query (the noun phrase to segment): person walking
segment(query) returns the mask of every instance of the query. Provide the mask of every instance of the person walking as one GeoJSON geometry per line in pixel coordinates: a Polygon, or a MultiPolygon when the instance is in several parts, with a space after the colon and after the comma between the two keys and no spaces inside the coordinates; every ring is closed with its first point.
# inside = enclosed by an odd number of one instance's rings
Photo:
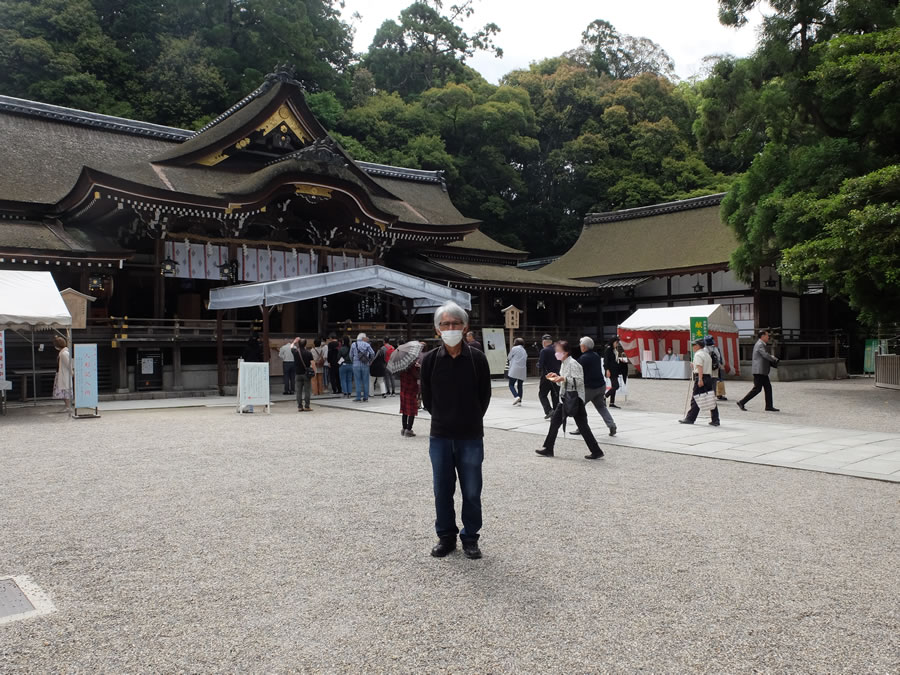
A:
{"type": "Polygon", "coordinates": [[[341,384],[340,371],[340,345],[334,334],[330,334],[327,346],[326,359],[328,366],[328,378],[330,383],[332,394],[341,394],[343,389],[341,384]]]}
{"type": "Polygon", "coordinates": [[[561,362],[560,374],[549,373],[547,377],[559,384],[562,400],[552,416],[549,430],[541,448],[535,451],[540,456],[553,457],[556,438],[567,414],[566,394],[570,392],[577,392],[577,396],[580,401],[574,411],[570,411],[581,435],[591,453],[585,456],[586,459],[601,459],[604,454],[592,432],[588,423],[584,405],[586,396],[583,371],[582,367],[572,356],[572,349],[567,341],[558,341],[555,346],[556,359],[561,362]]]}
{"type": "MultiPolygon", "coordinates": [[[[583,370],[585,391],[585,403],[592,403],[597,411],[601,416],[608,428],[610,437],[616,436],[617,427],[613,418],[606,405],[604,371],[601,357],[593,350],[595,345],[593,339],[587,336],[580,339],[580,346],[581,354],[578,360],[583,370]]],[[[580,429],[570,432],[574,435],[580,435],[580,429]]]]}
{"type": "Polygon", "coordinates": [[[350,398],[354,388],[354,370],[350,354],[351,350],[351,345],[349,336],[344,336],[342,340],[342,344],[339,351],[339,374],[341,382],[341,390],[345,398],[350,398]]]}
{"type": "MultiPolygon", "coordinates": [[[[385,370],[384,380],[388,395],[392,396],[396,396],[395,387],[395,379],[394,374],[387,367],[385,370]]],[[[395,348],[390,339],[386,339],[384,345],[385,353],[384,357],[386,365],[389,362],[391,356],[395,350],[395,348]]]]}
{"type": "Polygon", "coordinates": [[[627,385],[629,366],[629,361],[621,342],[619,342],[616,347],[617,352],[618,374],[622,379],[622,385],[627,385]]]}
{"type": "Polygon", "coordinates": [[[415,437],[416,435],[413,430],[413,425],[419,409],[420,379],[422,355],[407,368],[399,374],[400,386],[400,410],[402,417],[402,428],[401,435],[405,437],[415,437]]]}
{"type": "Polygon", "coordinates": [[[618,366],[618,353],[619,337],[615,336],[610,342],[604,352],[603,360],[605,371],[605,375],[610,381],[611,388],[605,392],[605,397],[609,399],[609,408],[619,408],[615,403],[616,393],[619,387],[618,380],[619,369],[618,366]]]}
{"type": "Polygon", "coordinates": [[[294,342],[292,349],[295,361],[296,375],[296,393],[298,412],[311,411],[310,402],[312,381],[317,373],[313,355],[306,347],[307,341],[298,337],[294,342]]]}
{"type": "Polygon", "coordinates": [[[283,395],[293,395],[295,392],[295,379],[296,371],[294,358],[292,350],[293,341],[287,341],[279,350],[279,357],[282,361],[283,377],[283,395]]]}
{"type": "Polygon", "coordinates": [[[521,338],[516,338],[513,346],[508,355],[508,378],[509,388],[513,397],[513,405],[521,405],[523,397],[523,383],[527,375],[527,352],[524,346],[524,340],[521,338]]]}
{"type": "Polygon", "coordinates": [[[722,353],[719,347],[716,345],[715,340],[712,336],[705,336],[705,348],[710,355],[712,363],[713,386],[716,394],[717,400],[724,401],[728,400],[725,395],[724,378],[724,363],[722,353]]]}
{"type": "Polygon", "coordinates": [[[561,364],[556,358],[552,338],[548,333],[542,336],[542,349],[539,355],[538,366],[540,379],[538,397],[545,414],[545,419],[549,419],[559,403],[559,386],[545,376],[550,373],[559,374],[561,364]]]}
{"type": "Polygon", "coordinates": [[[482,466],[484,457],[483,418],[489,406],[491,395],[490,369],[485,354],[463,343],[462,336],[468,325],[468,314],[454,302],[447,302],[434,312],[434,326],[442,341],[441,346],[427,353],[422,360],[422,397],[425,409],[431,414],[429,452],[432,468],[436,515],[435,526],[438,541],[430,553],[435,557],[444,557],[456,549],[458,534],[466,557],[476,559],[482,556],[478,541],[482,524],[482,466]],[[462,496],[462,531],[457,528],[454,504],[457,476],[462,496]]]}
{"type": "MultiPolygon", "coordinates": [[[[58,351],[57,362],[57,372],[55,376],[52,394],[54,399],[63,400],[64,404],[64,409],[59,412],[64,412],[68,413],[71,409],[74,393],[73,368],[67,341],[62,336],[56,335],[53,340],[55,349],[58,351]]],[[[33,398],[37,398],[36,391],[33,398]]]]}
{"type": "MultiPolygon", "coordinates": [[[[711,373],[712,367],[711,357],[705,349],[705,338],[697,338],[693,343],[694,356],[693,363],[694,382],[690,408],[685,418],[680,420],[679,423],[686,424],[694,424],[699,414],[700,409],[694,397],[700,394],[714,391],[714,381],[711,373]]],[[[712,419],[709,424],[716,427],[720,426],[719,411],[715,406],[711,411],[712,419]]]]}
{"type": "Polygon", "coordinates": [[[779,359],[770,354],[767,349],[770,339],[770,333],[766,330],[759,330],[758,335],[758,340],[754,346],[752,354],[752,365],[753,387],[742,399],[737,402],[737,406],[742,410],[746,410],[745,405],[763,389],[765,393],[765,411],[778,412],[773,403],[773,396],[769,373],[771,367],[778,367],[779,359]]]}
{"type": "Polygon", "coordinates": [[[466,332],[466,341],[469,347],[484,352],[484,349],[481,343],[475,339],[475,335],[473,331],[466,332]]]}
{"type": "Polygon", "coordinates": [[[353,365],[353,375],[356,392],[355,402],[364,402],[368,401],[369,397],[370,374],[369,367],[375,356],[375,352],[369,344],[365,333],[359,333],[356,341],[350,346],[350,358],[353,365]]]}
{"type": "Polygon", "coordinates": [[[386,351],[385,347],[386,343],[383,343],[375,353],[375,355],[369,367],[370,375],[374,378],[373,387],[377,389],[380,379],[382,398],[386,398],[388,392],[386,380],[387,367],[386,369],[387,362],[386,351]]]}

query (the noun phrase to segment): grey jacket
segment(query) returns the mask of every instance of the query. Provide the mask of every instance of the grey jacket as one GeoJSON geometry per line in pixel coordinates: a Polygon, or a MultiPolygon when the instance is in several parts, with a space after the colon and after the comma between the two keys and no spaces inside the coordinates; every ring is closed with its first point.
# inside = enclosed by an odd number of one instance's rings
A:
{"type": "Polygon", "coordinates": [[[754,346],[752,354],[752,375],[768,375],[770,371],[770,367],[772,363],[776,363],[778,359],[770,354],[766,348],[766,343],[759,339],[754,346]]]}

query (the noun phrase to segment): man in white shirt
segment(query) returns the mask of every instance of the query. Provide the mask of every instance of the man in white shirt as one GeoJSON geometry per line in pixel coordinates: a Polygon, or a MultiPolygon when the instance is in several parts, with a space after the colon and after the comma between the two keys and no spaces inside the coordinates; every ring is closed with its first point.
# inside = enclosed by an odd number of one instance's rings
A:
{"type": "MultiPolygon", "coordinates": [[[[693,424],[701,411],[693,396],[713,391],[715,385],[712,376],[712,360],[705,348],[705,338],[699,338],[693,342],[694,355],[693,359],[694,385],[690,409],[685,418],[678,421],[683,424],[693,424]]],[[[712,418],[710,425],[718,427],[720,425],[718,408],[714,407],[711,412],[712,418]]]]}
{"type": "Polygon", "coordinates": [[[295,392],[295,363],[293,354],[291,348],[293,341],[287,341],[279,350],[279,357],[283,363],[283,395],[293,395],[295,392]]]}

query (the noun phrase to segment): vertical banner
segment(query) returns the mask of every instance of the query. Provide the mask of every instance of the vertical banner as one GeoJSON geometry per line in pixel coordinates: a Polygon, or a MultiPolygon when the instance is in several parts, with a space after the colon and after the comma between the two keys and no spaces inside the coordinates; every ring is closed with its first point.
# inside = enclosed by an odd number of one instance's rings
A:
{"type": "Polygon", "coordinates": [[[0,329],[0,381],[6,381],[6,363],[5,340],[5,331],[0,329]]]}
{"type": "Polygon", "coordinates": [[[507,357],[507,350],[505,338],[505,333],[503,328],[482,328],[482,334],[483,344],[491,375],[503,375],[506,369],[507,357]]]}
{"type": "Polygon", "coordinates": [[[690,341],[692,342],[697,339],[705,337],[708,333],[708,317],[690,317],[690,341]]]}
{"type": "Polygon", "coordinates": [[[74,349],[75,396],[74,407],[77,417],[77,409],[93,409],[96,417],[98,405],[97,358],[97,344],[75,344],[74,349]]]}
{"type": "Polygon", "coordinates": [[[292,250],[285,253],[285,278],[291,278],[302,275],[298,270],[298,254],[296,250],[292,250]]]}
{"type": "Polygon", "coordinates": [[[237,413],[253,412],[254,405],[266,406],[266,412],[271,413],[269,366],[268,362],[248,362],[242,359],[238,360],[238,392],[237,413]]]}

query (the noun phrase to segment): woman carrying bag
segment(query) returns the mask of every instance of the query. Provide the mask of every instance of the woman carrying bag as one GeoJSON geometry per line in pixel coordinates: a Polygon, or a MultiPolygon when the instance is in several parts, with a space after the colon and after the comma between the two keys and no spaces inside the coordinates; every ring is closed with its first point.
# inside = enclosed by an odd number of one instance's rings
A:
{"type": "Polygon", "coordinates": [[[541,449],[535,451],[539,456],[554,457],[554,447],[560,426],[565,430],[565,419],[572,416],[590,452],[584,459],[598,459],[604,456],[603,452],[590,429],[584,404],[585,400],[584,378],[582,366],[572,357],[569,342],[560,341],[555,344],[555,357],[562,362],[559,375],[548,373],[545,377],[551,381],[560,385],[560,404],[556,409],[551,420],[550,428],[541,449]]]}

